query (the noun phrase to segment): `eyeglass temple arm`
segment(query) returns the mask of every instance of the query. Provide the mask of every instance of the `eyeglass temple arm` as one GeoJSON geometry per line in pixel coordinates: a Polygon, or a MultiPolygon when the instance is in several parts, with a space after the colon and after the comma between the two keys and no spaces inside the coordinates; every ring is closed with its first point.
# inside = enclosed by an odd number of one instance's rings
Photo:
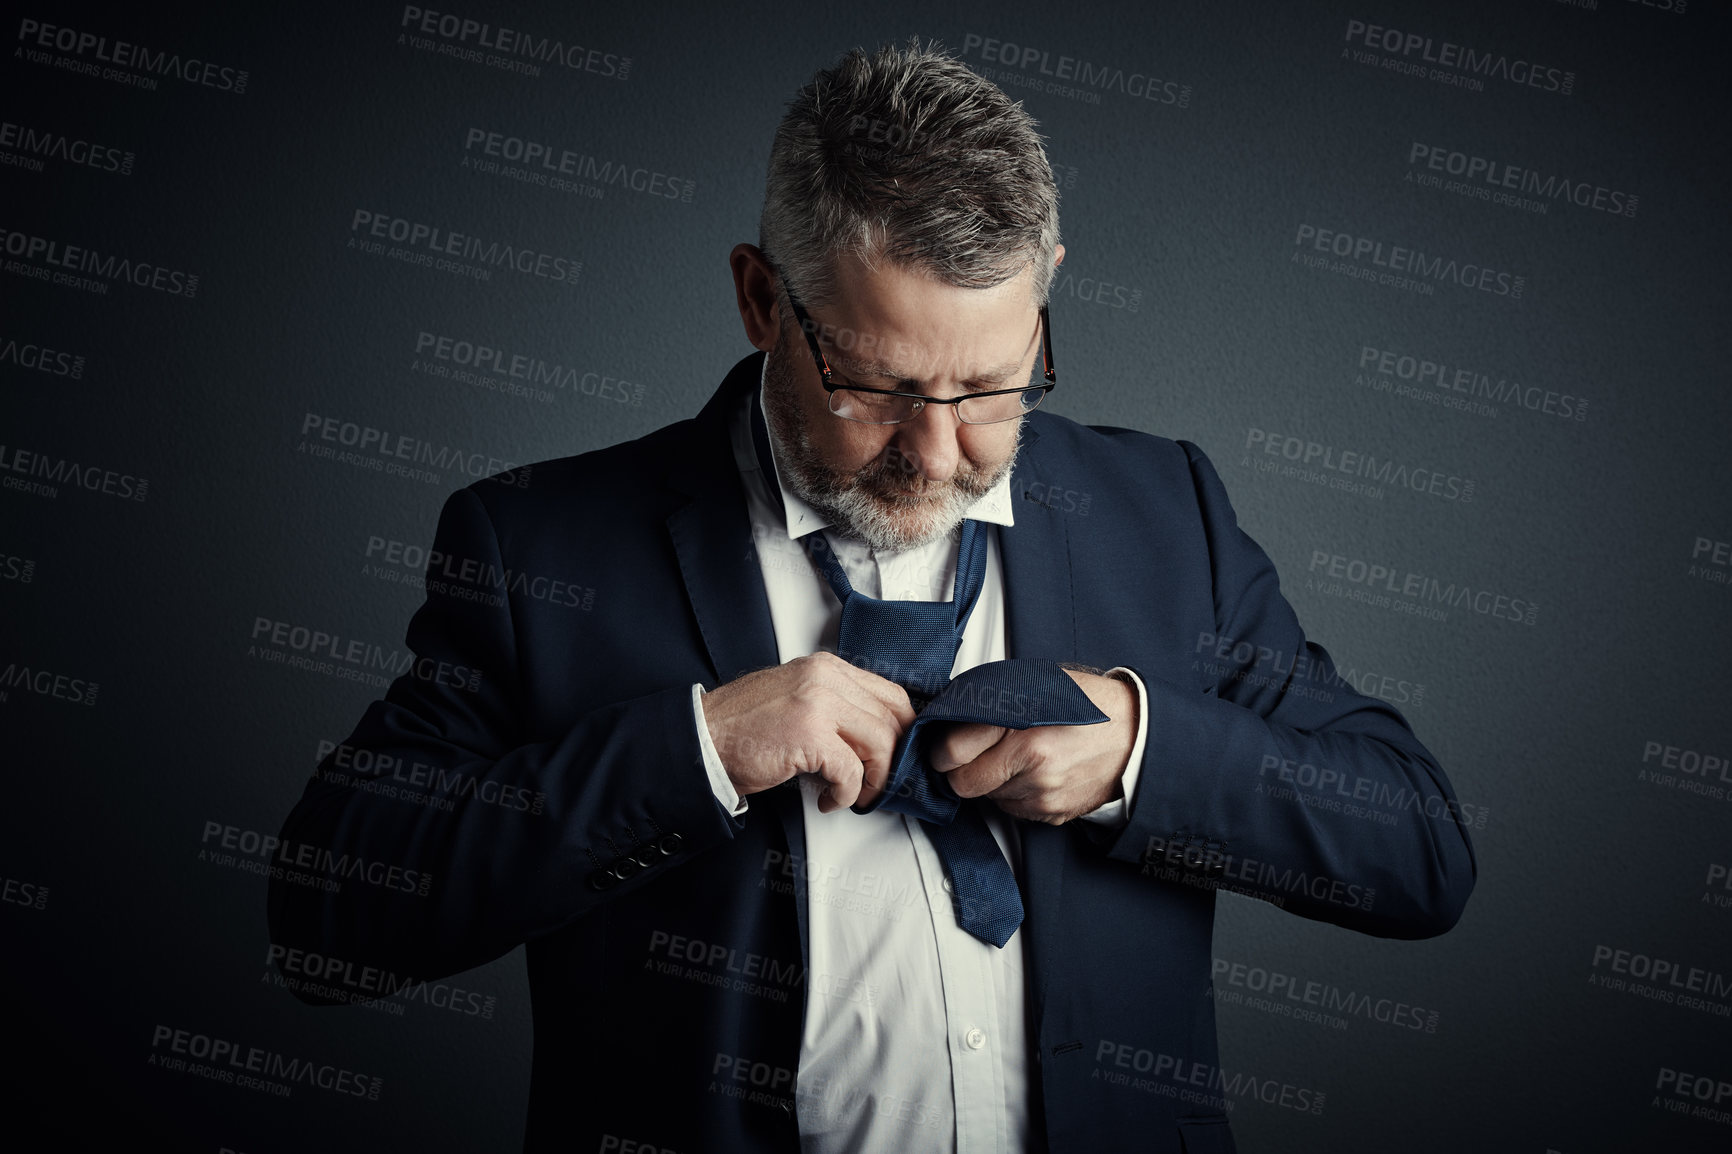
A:
{"type": "Polygon", "coordinates": [[[1056,368],[1053,361],[1049,319],[1047,306],[1043,304],[1040,309],[1040,321],[1042,337],[1042,351],[1044,370],[1044,376],[1049,385],[1056,385],[1056,368]]]}

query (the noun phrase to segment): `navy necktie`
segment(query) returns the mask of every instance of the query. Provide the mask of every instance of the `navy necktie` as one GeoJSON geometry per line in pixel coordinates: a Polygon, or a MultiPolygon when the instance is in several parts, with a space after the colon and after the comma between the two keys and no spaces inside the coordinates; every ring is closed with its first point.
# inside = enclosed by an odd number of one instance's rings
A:
{"type": "MultiPolygon", "coordinates": [[[[1109,720],[1055,662],[1026,659],[985,663],[949,679],[963,632],[984,583],[987,543],[986,526],[972,519],[963,522],[951,602],[884,601],[855,592],[820,530],[800,538],[843,607],[837,655],[907,688],[919,716],[898,741],[883,793],[871,807],[854,806],[858,814],[882,808],[922,820],[950,883],[959,925],[974,937],[1001,949],[1022,922],[1024,912],[1015,877],[981,814],[981,799],[962,799],[926,761],[921,732],[930,722],[977,722],[1017,729],[1056,724],[1091,724],[1109,720]]],[[[775,491],[773,467],[761,410],[752,404],[754,442],[768,489],[775,491]]]]}

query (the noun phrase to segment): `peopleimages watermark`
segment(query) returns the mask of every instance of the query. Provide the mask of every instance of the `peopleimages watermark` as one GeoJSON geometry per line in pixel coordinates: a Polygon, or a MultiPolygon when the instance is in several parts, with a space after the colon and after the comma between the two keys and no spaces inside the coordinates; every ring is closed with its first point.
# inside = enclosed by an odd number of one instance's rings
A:
{"type": "Polygon", "coordinates": [[[1589,984],[1608,991],[1623,992],[1649,1000],[1669,1004],[1723,1018],[1732,1017],[1732,979],[1722,972],[1684,964],[1675,960],[1597,943],[1593,949],[1589,984]]]}
{"type": "Polygon", "coordinates": [[[1522,299],[1528,285],[1526,276],[1478,262],[1460,260],[1301,222],[1294,237],[1290,262],[1425,295],[1433,295],[1436,284],[1449,284],[1514,301],[1522,299]]]}
{"type": "Polygon", "coordinates": [[[37,564],[35,559],[0,551],[0,580],[17,582],[21,584],[30,584],[34,579],[37,564]]]}
{"type": "Polygon", "coordinates": [[[1708,583],[1724,586],[1732,585],[1732,543],[1704,535],[1696,535],[1691,552],[1690,563],[1685,575],[1708,583]]]}
{"type": "Polygon", "coordinates": [[[74,380],[82,379],[86,363],[85,355],[55,349],[42,344],[11,337],[0,337],[0,365],[10,364],[22,369],[74,380]]]}
{"type": "Polygon", "coordinates": [[[1397,566],[1318,549],[1312,552],[1304,589],[1406,614],[1446,622],[1450,609],[1462,609],[1488,618],[1532,626],[1536,622],[1537,604],[1528,598],[1514,596],[1468,582],[1450,581],[1397,566]]]}
{"type": "Polygon", "coordinates": [[[0,876],[0,904],[17,905],[40,912],[45,909],[49,894],[49,887],[10,876],[0,876]]]}
{"type": "Polygon", "coordinates": [[[62,485],[124,500],[143,503],[149,492],[149,480],[129,473],[92,464],[86,465],[69,458],[54,456],[38,451],[0,443],[0,487],[52,499],[58,497],[62,485]]]}
{"type": "MultiPolygon", "coordinates": [[[[925,903],[926,893],[915,883],[896,884],[887,874],[831,864],[819,869],[802,856],[768,848],[765,853],[759,887],[784,896],[794,894],[796,876],[807,882],[807,900],[855,914],[895,921],[925,903]]],[[[797,788],[812,788],[803,777],[798,780],[797,788]]]]}
{"type": "Polygon", "coordinates": [[[1150,835],[1140,860],[1142,876],[1241,894],[1285,908],[1288,898],[1300,898],[1370,913],[1376,898],[1376,888],[1300,867],[1280,866],[1264,860],[1227,853],[1222,845],[1191,837],[1150,835]]]}
{"type": "Polygon", "coordinates": [[[396,755],[323,739],[317,743],[314,776],[319,780],[446,812],[454,812],[459,802],[477,803],[538,817],[545,812],[546,798],[543,792],[455,768],[414,760],[406,761],[396,755]]]}
{"type": "Polygon", "coordinates": [[[523,396],[545,403],[553,401],[556,389],[618,404],[641,405],[646,386],[603,372],[552,362],[530,354],[509,350],[481,341],[420,330],[416,333],[411,371],[451,379],[493,391],[523,396]]]}
{"type": "Polygon", "coordinates": [[[398,43],[467,62],[480,64],[539,78],[544,65],[621,81],[629,79],[632,58],[552,37],[499,26],[465,16],[405,5],[401,15],[398,43]]]}
{"type": "Polygon", "coordinates": [[[265,961],[267,978],[276,985],[307,996],[376,1009],[401,1017],[407,1003],[416,1002],[462,1016],[493,1020],[499,998],[445,982],[401,976],[387,970],[272,942],[268,945],[265,961]]]}
{"type": "Polygon", "coordinates": [[[432,484],[443,483],[442,473],[431,470],[453,470],[464,476],[480,479],[498,476],[501,482],[528,489],[532,467],[476,451],[439,444],[429,440],[310,411],[304,415],[296,452],[373,471],[432,484]]]}
{"type": "Polygon", "coordinates": [[[1732,1080],[1708,1075],[1699,1075],[1668,1066],[1660,1066],[1658,1070],[1654,1087],[1656,1094],[1650,1105],[1668,1112],[1732,1126],[1732,1108],[1725,1108],[1732,1099],[1732,1080]]]}
{"type": "Polygon", "coordinates": [[[13,692],[21,692],[74,705],[93,706],[97,703],[100,687],[97,681],[15,661],[9,662],[0,671],[0,702],[8,701],[13,692]]]}
{"type": "Polygon", "coordinates": [[[405,263],[490,281],[494,271],[501,269],[556,284],[571,285],[577,282],[582,270],[582,261],[542,251],[528,245],[486,239],[432,224],[365,209],[356,208],[351,218],[349,246],[368,254],[385,256],[405,263]],[[385,240],[397,247],[386,248],[385,240]]]}
{"type": "MultiPolygon", "coordinates": [[[[1685,14],[1689,7],[1689,0],[1626,0],[1627,5],[1636,5],[1644,9],[1657,12],[1664,12],[1677,16],[1685,14]]],[[[1592,11],[1599,11],[1602,0],[1555,0],[1557,4],[1592,11]]],[[[1617,0],[1605,0],[1609,6],[1617,7],[1617,0]]]]}
{"type": "Polygon", "coordinates": [[[0,252],[17,259],[7,261],[4,267],[8,273],[106,296],[111,284],[126,284],[185,299],[195,298],[199,285],[199,276],[187,271],[41,236],[0,227],[0,252]]]}
{"type": "Polygon", "coordinates": [[[1628,0],[1628,3],[1635,4],[1648,9],[1657,11],[1668,12],[1674,15],[1683,15],[1688,9],[1689,0],[1628,0]]]}
{"type": "Polygon", "coordinates": [[[1344,1031],[1354,1018],[1426,1034],[1437,1034],[1440,1015],[1437,1009],[1427,1009],[1398,998],[1382,997],[1266,967],[1215,957],[1211,966],[1212,996],[1217,1004],[1240,1006],[1344,1031]]]}
{"type": "Polygon", "coordinates": [[[52,160],[101,172],[132,175],[136,155],[132,151],[46,129],[0,120],[0,163],[39,173],[45,170],[44,160],[52,160]]]}
{"type": "Polygon", "coordinates": [[[673,1147],[659,1146],[656,1141],[625,1137],[610,1133],[603,1133],[597,1154],[683,1154],[673,1147]]]}
{"type": "Polygon", "coordinates": [[[407,676],[434,686],[478,692],[483,678],[482,671],[464,665],[430,657],[417,657],[412,650],[391,648],[332,632],[258,615],[253,622],[247,656],[262,660],[363,682],[376,688],[386,688],[395,677],[407,676]]]}
{"type": "Polygon", "coordinates": [[[1408,491],[1464,504],[1474,501],[1476,481],[1434,468],[1413,466],[1358,449],[1342,449],[1320,442],[1248,426],[1241,462],[1264,472],[1275,473],[1361,495],[1381,498],[1384,488],[1408,491]]]}
{"type": "Polygon", "coordinates": [[[495,173],[523,182],[600,199],[608,187],[642,194],[650,198],[692,203],[696,186],[695,180],[672,176],[654,169],[608,160],[554,144],[472,126],[465,131],[463,166],[485,173],[495,173]]]}
{"type": "Polygon", "coordinates": [[[355,881],[388,891],[421,897],[429,895],[433,874],[376,859],[371,860],[310,843],[283,840],[273,835],[209,819],[204,823],[198,860],[217,867],[229,867],[335,893],[345,881],[355,881]]]}
{"type": "Polygon", "coordinates": [[[1079,276],[1073,271],[1060,268],[1050,289],[1050,296],[1065,296],[1118,312],[1137,313],[1145,294],[1142,289],[1087,276],[1079,276]]]}
{"type": "Polygon", "coordinates": [[[714,1059],[708,1091],[749,1103],[791,1112],[795,1106],[792,1097],[796,1082],[795,1070],[745,1056],[717,1052],[714,1059]]]}
{"type": "Polygon", "coordinates": [[[1346,23],[1343,58],[1418,79],[1426,79],[1478,92],[1485,90],[1487,79],[1565,96],[1572,95],[1577,75],[1572,71],[1495,51],[1490,51],[1350,18],[1346,23]]]}
{"type": "Polygon", "coordinates": [[[33,63],[48,64],[82,75],[111,80],[153,90],[158,87],[157,78],[171,78],[192,85],[240,95],[245,92],[249,79],[249,71],[166,50],[154,50],[147,46],[26,18],[20,19],[18,35],[22,55],[33,63]],[[50,51],[68,55],[52,57],[50,51]]]}
{"type": "Polygon", "coordinates": [[[1494,418],[1500,413],[1493,405],[1512,406],[1565,421],[1585,421],[1590,402],[1584,397],[1502,376],[1496,377],[1481,371],[1381,347],[1361,345],[1355,384],[1418,402],[1494,418]]]}
{"type": "Polygon", "coordinates": [[[1656,739],[1645,740],[1636,780],[1715,801],[1732,800],[1732,756],[1705,752],[1656,739]]]}
{"type": "MultiPolygon", "coordinates": [[[[860,1118],[873,1115],[932,1129],[930,1143],[925,1140],[910,1144],[921,1149],[948,1146],[953,1125],[947,1109],[926,1098],[910,1098],[843,1075],[808,1075],[800,1079],[795,1091],[801,1118],[817,1118],[820,1124],[857,1125],[860,1118]]],[[[929,1083],[926,1088],[930,1093],[933,1089],[929,1083]]]]}
{"type": "Polygon", "coordinates": [[[1061,54],[1056,56],[1048,50],[971,32],[964,35],[962,58],[974,56],[986,63],[1002,65],[1002,69],[978,68],[981,75],[1000,84],[1034,89],[1091,104],[1100,104],[1102,92],[1115,92],[1125,97],[1178,108],[1189,107],[1193,93],[1191,85],[1160,77],[1149,71],[1097,64],[1081,58],[1061,54]]]}
{"type": "Polygon", "coordinates": [[[154,1026],[147,1064],[173,1072],[184,1073],[289,1098],[296,1083],[341,1095],[377,1100],[382,1092],[383,1078],[358,1073],[337,1064],[293,1057],[265,1048],[159,1023],[154,1026]]]}
{"type": "Polygon", "coordinates": [[[1394,785],[1387,781],[1347,772],[1326,763],[1319,765],[1266,753],[1260,760],[1256,792],[1279,799],[1296,800],[1309,807],[1323,809],[1385,825],[1395,825],[1404,810],[1435,820],[1445,818],[1462,826],[1484,830],[1488,816],[1487,807],[1444,797],[1441,793],[1422,793],[1406,784],[1394,785]]]}
{"type": "Polygon", "coordinates": [[[760,997],[775,1003],[788,1003],[792,995],[801,989],[806,972],[800,961],[787,961],[718,943],[708,942],[658,929],[651,932],[648,944],[645,968],[662,975],[692,981],[718,989],[760,997]]]}
{"type": "Polygon", "coordinates": [[[1586,181],[1575,181],[1553,174],[1544,176],[1537,170],[1414,140],[1409,146],[1407,181],[1499,205],[1546,215],[1554,204],[1562,203],[1612,216],[1631,218],[1638,212],[1639,196],[1586,181]]]}
{"type": "Polygon", "coordinates": [[[363,575],[497,608],[505,605],[508,596],[565,608],[587,611],[593,609],[597,590],[571,581],[567,575],[554,576],[497,566],[491,560],[458,556],[404,541],[372,535],[367,538],[363,575]]]}
{"type": "Polygon", "coordinates": [[[1200,631],[1194,648],[1193,670],[1218,680],[1224,679],[1258,689],[1270,689],[1280,694],[1332,703],[1336,698],[1337,679],[1365,695],[1378,697],[1409,710],[1423,707],[1426,694],[1425,684],[1376,668],[1361,669],[1351,664],[1328,662],[1309,653],[1290,653],[1226,635],[1200,631]]]}
{"type": "Polygon", "coordinates": [[[1732,909],[1732,867],[1720,862],[1709,862],[1707,868],[1701,903],[1724,909],[1732,909]]]}
{"type": "Polygon", "coordinates": [[[1231,1111],[1244,1099],[1315,1115],[1323,1113],[1326,1093],[1273,1078],[1260,1077],[1242,1070],[1229,1074],[1224,1068],[1182,1057],[1154,1051],[1129,1043],[1101,1038],[1096,1042],[1093,1079],[1193,1103],[1214,1111],[1231,1111]]]}

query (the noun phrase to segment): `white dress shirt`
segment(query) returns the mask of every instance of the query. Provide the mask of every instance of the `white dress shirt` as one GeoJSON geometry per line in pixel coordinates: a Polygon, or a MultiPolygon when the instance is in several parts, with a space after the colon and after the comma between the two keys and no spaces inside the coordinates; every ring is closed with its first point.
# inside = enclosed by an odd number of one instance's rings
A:
{"type": "MultiPolygon", "coordinates": [[[[901,1154],[908,1151],[1009,1154],[1027,1149],[1027,1051],[1021,929],[999,950],[960,929],[938,855],[918,819],[881,810],[862,816],[846,808],[824,815],[816,806],[825,782],[810,774],[800,778],[807,860],[797,864],[807,883],[810,966],[795,1101],[802,1150],[811,1154],[901,1154]]],[[[752,442],[749,405],[762,403],[760,390],[734,413],[730,426],[736,463],[744,481],[780,662],[836,648],[842,609],[797,539],[830,522],[781,485],[778,448],[775,479],[763,477],[752,442]]],[[[855,591],[883,599],[944,601],[952,595],[959,542],[955,532],[922,548],[881,552],[859,541],[826,535],[855,591]]],[[[989,531],[985,581],[962,638],[951,675],[1007,656],[1002,571],[996,531],[989,531]]],[[[1082,819],[1122,826],[1134,791],[1146,739],[1147,691],[1133,672],[1119,668],[1138,688],[1138,733],[1122,781],[1123,795],[1082,819]]],[[[735,816],[749,805],[732,786],[704,720],[701,685],[693,685],[693,707],[699,740],[714,795],[735,816]]],[[[1008,473],[965,516],[1003,527],[1014,525],[1008,473]]],[[[982,813],[1013,870],[1020,870],[1020,841],[1014,822],[988,803],[982,813]]]]}

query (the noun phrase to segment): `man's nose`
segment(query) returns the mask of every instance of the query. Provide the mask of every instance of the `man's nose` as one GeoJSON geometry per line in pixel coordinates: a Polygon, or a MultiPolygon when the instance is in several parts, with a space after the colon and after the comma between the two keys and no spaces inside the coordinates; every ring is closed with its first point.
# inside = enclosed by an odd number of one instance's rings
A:
{"type": "Polygon", "coordinates": [[[960,448],[957,434],[960,424],[954,405],[927,404],[919,414],[895,426],[896,433],[891,442],[892,451],[901,455],[901,466],[906,473],[923,475],[930,484],[941,485],[948,482],[959,464],[960,448]]]}

